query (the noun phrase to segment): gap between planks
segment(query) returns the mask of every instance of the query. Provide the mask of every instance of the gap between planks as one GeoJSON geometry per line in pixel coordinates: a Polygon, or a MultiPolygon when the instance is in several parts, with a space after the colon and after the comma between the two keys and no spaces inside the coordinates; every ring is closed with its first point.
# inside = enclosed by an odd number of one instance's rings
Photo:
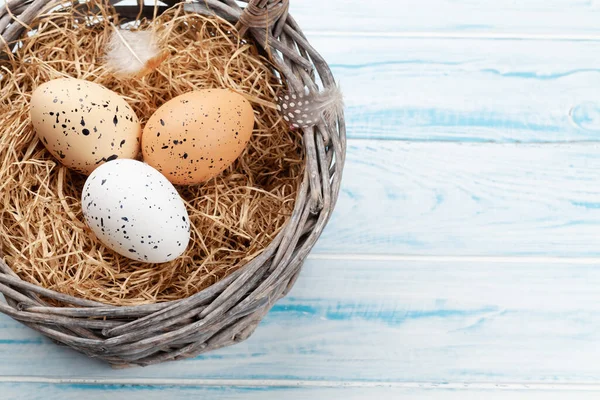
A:
{"type": "Polygon", "coordinates": [[[457,144],[465,146],[499,145],[502,146],[513,146],[544,147],[575,145],[584,145],[586,144],[595,145],[600,143],[600,139],[564,140],[533,141],[509,139],[502,141],[491,139],[483,139],[475,141],[467,141],[463,138],[451,139],[424,139],[393,137],[379,137],[357,136],[347,137],[348,146],[354,143],[379,142],[399,142],[403,144],[432,144],[436,145],[443,144],[457,144]]]}
{"type": "Polygon", "coordinates": [[[61,378],[53,378],[18,376],[0,376],[0,383],[21,383],[79,385],[117,385],[140,386],[170,386],[193,387],[282,387],[345,388],[387,388],[420,389],[473,390],[488,390],[519,391],[527,390],[568,391],[600,391],[600,384],[592,383],[502,383],[494,382],[484,383],[448,382],[439,383],[433,382],[368,382],[346,381],[319,381],[297,380],[267,380],[259,379],[255,380],[249,379],[244,380],[226,379],[151,379],[145,378],[111,379],[61,378]]]}
{"type": "Polygon", "coordinates": [[[455,39],[459,40],[464,39],[470,40],[474,39],[493,40],[525,40],[548,41],[600,41],[600,35],[568,34],[559,34],[543,33],[537,34],[517,33],[493,33],[461,32],[421,32],[417,31],[413,32],[360,32],[338,31],[309,31],[304,32],[307,37],[371,37],[415,39],[455,39]]]}
{"type": "Polygon", "coordinates": [[[308,256],[308,260],[327,260],[370,261],[402,261],[406,262],[423,261],[429,262],[452,263],[460,262],[465,263],[499,263],[516,264],[533,263],[583,265],[596,265],[600,264],[600,257],[563,257],[541,256],[466,256],[422,255],[406,255],[384,254],[340,254],[316,253],[308,256]]]}

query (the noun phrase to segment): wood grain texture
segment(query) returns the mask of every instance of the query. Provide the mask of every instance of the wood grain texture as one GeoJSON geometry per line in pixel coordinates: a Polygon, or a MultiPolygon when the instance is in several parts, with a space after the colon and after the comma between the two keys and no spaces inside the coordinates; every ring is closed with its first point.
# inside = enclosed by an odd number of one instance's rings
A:
{"type": "MultiPolygon", "coordinates": [[[[344,0],[341,7],[339,1],[303,0],[291,0],[289,10],[305,31],[342,35],[371,34],[414,34],[418,35],[434,33],[447,36],[454,35],[468,36],[480,34],[500,37],[507,35],[522,37],[562,37],[599,38],[600,3],[593,0],[528,0],[516,2],[512,0],[500,0],[492,2],[482,2],[471,0],[425,0],[417,2],[407,1],[374,0],[367,2],[360,0],[344,0]]],[[[123,4],[135,4],[135,0],[125,0],[123,4]]],[[[155,0],[146,0],[145,4],[153,4],[155,0]]]]}
{"type": "Polygon", "coordinates": [[[291,2],[291,12],[306,31],[325,31],[349,33],[364,32],[374,33],[437,32],[442,34],[457,33],[468,34],[479,33],[500,35],[504,34],[539,35],[597,36],[600,32],[598,21],[600,17],[600,5],[597,1],[543,0],[529,0],[516,2],[511,0],[501,0],[490,2],[485,2],[470,0],[427,0],[416,2],[404,1],[375,0],[366,2],[361,0],[344,0],[342,7],[338,1],[302,0],[291,2]]]}
{"type": "MultiPolygon", "coordinates": [[[[360,0],[344,0],[341,7],[339,1],[297,0],[291,2],[290,12],[305,31],[343,35],[370,34],[410,34],[419,35],[435,33],[441,36],[460,35],[458,36],[483,35],[491,37],[502,37],[506,35],[520,37],[571,37],[597,40],[600,36],[600,28],[598,24],[600,17],[600,4],[593,0],[528,0],[516,2],[511,0],[500,0],[492,2],[482,2],[471,0],[425,0],[417,2],[407,1],[374,0],[367,2],[360,0]]],[[[124,4],[135,4],[135,0],[125,0],[124,4]]],[[[154,0],[146,0],[146,4],[153,4],[154,0]]]]}
{"type": "Polygon", "coordinates": [[[331,64],[346,94],[350,138],[391,140],[351,140],[344,185],[336,213],[289,297],[278,303],[249,341],[193,360],[142,369],[116,371],[53,343],[6,317],[0,316],[0,397],[10,399],[113,399],[196,398],[232,399],[307,398],[498,399],[515,398],[550,399],[598,397],[600,341],[600,263],[598,245],[600,147],[596,143],[600,135],[599,75],[600,3],[596,1],[541,0],[480,2],[468,0],[426,0],[419,2],[391,2],[387,0],[333,2],[292,0],[292,14],[309,33],[311,42],[331,64]],[[561,142],[565,145],[505,143],[561,142]],[[50,377],[49,383],[36,381],[36,377],[50,377]]]}
{"type": "Polygon", "coordinates": [[[384,37],[332,37],[315,35],[311,37],[312,44],[320,50],[329,62],[344,91],[349,134],[353,138],[399,139],[416,141],[517,142],[562,142],[600,140],[600,102],[597,95],[600,88],[600,71],[599,66],[600,42],[509,40],[408,39],[384,37]]]}
{"type": "Polygon", "coordinates": [[[598,237],[600,217],[600,186],[596,184],[600,179],[600,144],[556,145],[517,145],[389,142],[383,141],[351,141],[340,200],[330,223],[317,245],[315,253],[344,253],[429,255],[558,256],[588,257],[600,255],[598,237]]]}
{"type": "Polygon", "coordinates": [[[385,400],[391,399],[422,400],[444,399],[451,400],[478,400],[483,398],[493,400],[524,398],[535,400],[556,400],[568,398],[575,398],[583,400],[596,399],[599,393],[596,389],[573,390],[567,387],[554,391],[524,388],[507,390],[500,387],[491,390],[471,389],[467,384],[458,389],[446,389],[441,385],[431,385],[423,384],[408,388],[386,387],[338,387],[334,388],[324,387],[252,387],[152,386],[89,385],[81,385],[26,383],[0,383],[0,390],[4,400],[77,400],[81,399],[92,400],[104,400],[125,398],[129,400],[181,400],[200,399],[223,400],[245,399],[250,400],[278,400],[284,398],[288,400],[304,400],[308,398],[319,400],[341,399],[350,400],[378,399],[385,400]]]}
{"type": "Polygon", "coordinates": [[[600,264],[580,265],[568,262],[549,264],[542,263],[477,261],[407,261],[321,260],[311,259],[290,295],[277,304],[248,342],[191,360],[140,369],[114,370],[67,349],[59,347],[5,316],[0,319],[0,376],[9,377],[29,376],[67,378],[117,380],[124,384],[131,380],[146,378],[158,383],[171,378],[185,380],[212,379],[335,382],[439,382],[480,384],[593,383],[600,379],[596,361],[600,355],[600,319],[597,314],[600,301],[600,264]]]}
{"type": "MultiPolygon", "coordinates": [[[[600,41],[551,40],[422,39],[361,35],[359,29],[355,35],[331,35],[315,32],[309,34],[310,42],[328,61],[345,94],[348,136],[352,138],[391,139],[418,141],[503,142],[564,142],[600,140],[600,102],[597,95],[600,85],[600,70],[597,56],[600,52],[600,41]]],[[[493,2],[484,6],[467,1],[429,0],[409,7],[391,6],[424,13],[436,8],[445,9],[485,9],[491,16],[499,9],[514,8],[513,12],[542,12],[545,3],[532,1],[513,6],[504,0],[498,5],[493,2]]],[[[314,0],[292,2],[300,16],[306,13],[308,22],[323,17],[307,6],[314,0]]],[[[370,3],[352,2],[348,9],[357,10],[366,7],[375,12],[381,9],[396,17],[387,7],[375,7],[370,3]]],[[[546,7],[558,9],[566,3],[562,0],[547,3],[546,7]]],[[[348,11],[337,11],[335,21],[348,18],[348,11]]],[[[580,10],[592,10],[600,7],[580,5],[580,10]]],[[[333,1],[316,8],[337,7],[333,1]]],[[[406,15],[404,10],[396,15],[406,15]]]]}

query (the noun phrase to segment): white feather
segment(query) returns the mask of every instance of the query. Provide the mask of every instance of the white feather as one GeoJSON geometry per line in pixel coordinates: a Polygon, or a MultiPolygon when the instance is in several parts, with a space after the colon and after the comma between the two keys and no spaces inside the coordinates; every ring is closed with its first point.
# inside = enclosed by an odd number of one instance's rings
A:
{"type": "Polygon", "coordinates": [[[119,74],[128,75],[134,75],[139,74],[148,68],[151,61],[160,57],[160,50],[156,36],[153,31],[132,31],[115,28],[108,44],[105,59],[106,66],[110,69],[119,74]]]}
{"type": "Polygon", "coordinates": [[[322,121],[333,126],[336,122],[338,117],[342,114],[344,105],[342,93],[338,85],[333,85],[332,87],[321,92],[309,95],[295,94],[287,94],[280,98],[278,108],[282,113],[284,120],[290,123],[294,128],[306,128],[316,125],[322,121]]]}

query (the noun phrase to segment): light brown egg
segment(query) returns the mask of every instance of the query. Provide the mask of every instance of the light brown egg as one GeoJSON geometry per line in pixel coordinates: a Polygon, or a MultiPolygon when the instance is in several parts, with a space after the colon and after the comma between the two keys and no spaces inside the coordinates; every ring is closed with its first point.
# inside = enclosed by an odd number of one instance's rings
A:
{"type": "Polygon", "coordinates": [[[250,103],[242,96],[230,90],[224,89],[208,89],[187,93],[172,99],[163,105],[152,115],[144,129],[142,139],[142,149],[145,162],[157,169],[174,184],[199,184],[219,174],[234,162],[242,153],[251,137],[254,124],[254,114],[250,103]]]}
{"type": "Polygon", "coordinates": [[[120,158],[134,158],[140,153],[141,125],[134,111],[120,95],[96,83],[76,79],[62,78],[44,83],[33,92],[30,105],[30,115],[33,126],[39,138],[49,151],[66,166],[77,171],[88,174],[105,162],[120,158]]]}

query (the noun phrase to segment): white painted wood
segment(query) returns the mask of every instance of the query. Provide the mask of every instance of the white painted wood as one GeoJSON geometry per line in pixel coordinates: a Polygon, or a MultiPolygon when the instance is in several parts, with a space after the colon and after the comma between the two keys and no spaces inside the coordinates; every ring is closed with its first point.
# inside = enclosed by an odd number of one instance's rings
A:
{"type": "MultiPolygon", "coordinates": [[[[444,141],[553,142],[596,141],[600,139],[600,105],[597,94],[600,89],[600,41],[441,39],[412,39],[392,37],[363,36],[356,32],[354,36],[309,35],[311,42],[329,62],[344,91],[347,105],[348,136],[353,138],[394,139],[418,141],[444,141]]],[[[540,12],[542,2],[534,6],[528,3],[517,8],[524,12],[540,12]]],[[[481,7],[463,0],[457,3],[453,2],[451,7],[481,7]]],[[[312,12],[310,19],[321,13],[303,4],[298,11],[312,12]]],[[[355,2],[358,7],[378,8],[363,2],[355,2]]],[[[325,2],[327,7],[334,7],[336,2],[325,2]]],[[[407,8],[412,9],[421,7],[422,3],[407,8]]],[[[494,1],[487,6],[495,10],[494,1]]],[[[565,4],[560,0],[550,4],[565,4]]],[[[448,0],[435,0],[444,4],[448,0]]]]}
{"type": "MultiPolygon", "coordinates": [[[[595,0],[528,0],[516,2],[512,0],[482,1],[466,0],[435,0],[409,1],[374,0],[366,2],[362,0],[345,0],[341,3],[336,1],[302,0],[291,0],[291,13],[305,30],[317,32],[358,33],[408,33],[419,34],[435,32],[445,35],[464,35],[483,34],[500,37],[504,37],[508,34],[518,37],[529,37],[533,36],[589,38],[600,39],[600,28],[597,22],[600,18],[600,4],[595,0]]],[[[153,4],[155,0],[145,0],[149,4],[153,4]]],[[[132,4],[133,0],[128,0],[123,2],[132,4]]]]}
{"type": "Polygon", "coordinates": [[[597,93],[600,89],[600,42],[424,39],[407,39],[388,37],[335,37],[311,36],[311,41],[328,61],[345,94],[349,136],[355,138],[397,139],[418,141],[439,140],[446,141],[553,142],[600,140],[600,104],[597,93]]]}
{"type": "Polygon", "coordinates": [[[600,301],[600,265],[551,264],[519,262],[515,263],[413,261],[400,263],[383,261],[310,260],[290,296],[278,303],[249,341],[196,359],[141,369],[111,370],[102,364],[55,345],[5,317],[0,317],[0,376],[31,376],[86,379],[103,379],[102,384],[116,379],[120,384],[143,383],[135,380],[146,378],[157,384],[169,379],[186,380],[236,380],[268,380],[271,387],[296,381],[337,382],[439,382],[483,384],[483,389],[491,389],[487,384],[538,384],[596,383],[600,377],[596,362],[600,354],[600,319],[597,314],[600,301]]]}
{"type": "Polygon", "coordinates": [[[598,256],[600,252],[600,184],[600,145],[588,143],[575,145],[516,145],[388,142],[382,141],[351,141],[340,200],[330,223],[316,247],[316,253],[359,253],[417,255],[522,256],[598,256]]]}
{"type": "MultiPolygon", "coordinates": [[[[417,2],[406,0],[397,1],[377,0],[366,2],[362,0],[345,0],[341,3],[334,1],[304,0],[291,0],[290,5],[290,12],[306,31],[335,33],[344,35],[368,33],[372,34],[409,33],[420,35],[424,33],[439,33],[443,35],[459,35],[466,36],[480,33],[504,38],[507,34],[519,37],[544,36],[600,39],[600,29],[597,23],[600,13],[600,6],[597,1],[545,0],[529,0],[517,2],[509,0],[502,0],[491,2],[482,2],[470,0],[425,0],[417,2]]],[[[153,4],[154,0],[145,0],[145,4],[153,4]]],[[[134,0],[127,0],[122,3],[134,3],[134,0]]]]}
{"type": "Polygon", "coordinates": [[[6,383],[0,385],[4,400],[79,400],[83,398],[88,400],[122,399],[133,400],[186,400],[195,399],[234,400],[238,399],[251,400],[278,400],[284,398],[288,400],[304,400],[308,398],[319,400],[341,399],[352,400],[380,399],[385,400],[397,399],[418,400],[438,399],[453,400],[478,400],[483,398],[493,400],[523,398],[535,400],[555,400],[569,398],[575,398],[579,400],[596,399],[599,394],[598,390],[590,391],[573,390],[568,387],[557,391],[533,390],[527,388],[506,390],[499,387],[493,390],[467,389],[469,385],[461,385],[460,389],[447,389],[431,386],[426,389],[412,388],[378,387],[370,388],[352,387],[320,388],[308,387],[191,387],[122,386],[90,385],[66,385],[6,383]]]}
{"type": "MultiPolygon", "coordinates": [[[[116,371],[54,344],[4,316],[0,317],[0,391],[2,398],[64,399],[245,398],[323,398],[506,399],[598,398],[600,258],[597,244],[600,209],[598,145],[586,143],[557,146],[386,142],[352,140],[350,144],[344,187],[336,213],[290,297],[278,303],[249,342],[192,360],[142,369],[116,371]],[[46,383],[31,377],[55,377],[46,383]]],[[[600,130],[598,55],[600,3],[596,1],[539,0],[486,2],[439,0],[394,3],[386,0],[333,2],[292,1],[292,12],[327,59],[346,90],[350,137],[430,141],[564,142],[597,141],[600,130]],[[529,40],[490,40],[522,37],[529,40]]]]}
{"type": "Polygon", "coordinates": [[[577,257],[600,257],[600,251],[600,156],[600,145],[592,143],[569,145],[517,145],[434,143],[411,143],[391,141],[353,141],[349,145],[343,186],[338,204],[329,225],[315,248],[314,254],[342,254],[355,253],[381,255],[415,255],[577,257]]]}
{"type": "Polygon", "coordinates": [[[597,1],[539,0],[514,1],[510,0],[486,1],[464,0],[443,0],[401,1],[379,0],[366,1],[360,0],[345,0],[341,5],[338,1],[298,0],[290,2],[292,14],[306,30],[313,31],[370,32],[407,32],[476,33],[480,32],[498,34],[509,33],[555,35],[561,34],[578,35],[584,37],[599,34],[600,5],[597,1]]]}

